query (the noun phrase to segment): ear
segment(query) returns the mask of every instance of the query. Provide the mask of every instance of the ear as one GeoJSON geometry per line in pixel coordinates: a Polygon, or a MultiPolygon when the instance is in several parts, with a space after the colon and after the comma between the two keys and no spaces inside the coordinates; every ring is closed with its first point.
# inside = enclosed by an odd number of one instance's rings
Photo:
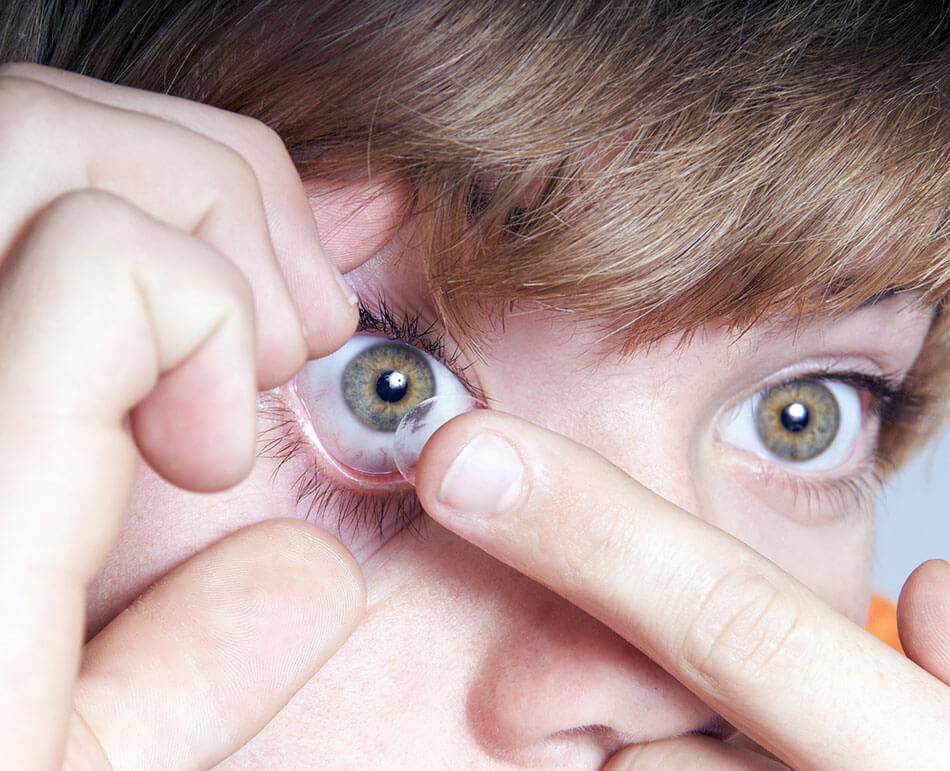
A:
{"type": "Polygon", "coordinates": [[[392,239],[406,220],[412,210],[412,195],[409,183],[403,180],[376,182],[350,179],[338,180],[318,180],[305,183],[305,188],[312,207],[325,253],[341,272],[346,273],[367,261],[392,239]]]}

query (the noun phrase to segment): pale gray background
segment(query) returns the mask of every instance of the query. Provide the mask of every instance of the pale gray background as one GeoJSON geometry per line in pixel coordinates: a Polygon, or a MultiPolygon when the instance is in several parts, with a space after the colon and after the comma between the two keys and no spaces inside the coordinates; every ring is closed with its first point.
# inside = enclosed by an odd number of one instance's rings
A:
{"type": "Polygon", "coordinates": [[[895,600],[906,577],[922,562],[930,558],[950,559],[950,433],[945,433],[937,443],[925,449],[892,479],[880,496],[877,538],[877,553],[874,566],[874,587],[895,600]]]}

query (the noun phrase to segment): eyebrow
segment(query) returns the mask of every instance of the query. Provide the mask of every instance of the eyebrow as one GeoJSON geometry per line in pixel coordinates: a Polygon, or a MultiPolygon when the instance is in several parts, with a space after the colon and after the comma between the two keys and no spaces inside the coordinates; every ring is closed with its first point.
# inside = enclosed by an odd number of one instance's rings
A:
{"type": "MultiPolygon", "coordinates": [[[[856,311],[871,307],[885,300],[901,293],[914,290],[908,287],[891,287],[875,294],[870,297],[857,306],[856,311]]],[[[928,333],[934,326],[943,313],[944,302],[940,301],[933,303],[930,309],[930,319],[928,333]]],[[[846,286],[850,286],[851,282],[847,282],[846,286]]]]}
{"type": "MultiPolygon", "coordinates": [[[[900,294],[915,290],[911,287],[903,286],[890,286],[870,296],[854,308],[854,310],[859,310],[874,306],[890,298],[900,294]]],[[[823,299],[828,300],[832,300],[848,292],[857,282],[854,278],[845,278],[837,281],[830,285],[824,294],[823,299]]]]}

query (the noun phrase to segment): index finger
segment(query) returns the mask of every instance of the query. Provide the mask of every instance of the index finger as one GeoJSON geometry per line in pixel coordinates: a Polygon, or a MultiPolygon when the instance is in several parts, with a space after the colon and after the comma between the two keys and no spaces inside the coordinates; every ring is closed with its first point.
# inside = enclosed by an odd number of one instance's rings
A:
{"type": "MultiPolygon", "coordinates": [[[[288,293],[304,326],[310,333],[311,354],[324,355],[339,346],[352,332],[356,320],[355,295],[336,267],[325,255],[309,201],[292,161],[280,137],[264,123],[247,116],[177,97],[112,84],[69,72],[32,64],[5,65],[5,72],[9,75],[36,81],[71,93],[102,105],[136,112],[181,126],[236,151],[254,173],[259,189],[269,236],[282,277],[291,286],[275,286],[270,290],[281,299],[288,293]],[[348,309],[340,301],[341,294],[351,302],[348,309]]],[[[264,291],[265,278],[271,282],[280,278],[262,274],[254,276],[255,292],[264,291]]],[[[349,259],[348,269],[372,256],[373,251],[366,250],[358,261],[349,259]]]]}
{"type": "Polygon", "coordinates": [[[456,419],[438,431],[424,448],[417,472],[417,492],[426,511],[450,529],[589,612],[648,655],[746,734],[794,767],[877,768],[906,767],[908,746],[928,746],[941,759],[950,751],[946,722],[950,709],[950,693],[942,684],[832,610],[800,583],[735,538],[711,526],[648,490],[597,454],[563,437],[512,417],[481,410],[456,419]],[[919,734],[894,743],[894,726],[911,726],[919,734]]]}

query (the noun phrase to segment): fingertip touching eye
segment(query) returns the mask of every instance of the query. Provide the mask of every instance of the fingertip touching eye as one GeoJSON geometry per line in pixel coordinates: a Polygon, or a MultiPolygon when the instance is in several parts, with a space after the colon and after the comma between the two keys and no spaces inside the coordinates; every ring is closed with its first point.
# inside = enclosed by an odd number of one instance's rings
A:
{"type": "Polygon", "coordinates": [[[398,471],[394,455],[394,434],[404,416],[421,403],[434,397],[468,397],[468,390],[449,369],[431,355],[405,343],[360,333],[330,356],[309,362],[296,376],[293,387],[305,410],[316,442],[340,465],[361,474],[391,479],[398,471]]]}

